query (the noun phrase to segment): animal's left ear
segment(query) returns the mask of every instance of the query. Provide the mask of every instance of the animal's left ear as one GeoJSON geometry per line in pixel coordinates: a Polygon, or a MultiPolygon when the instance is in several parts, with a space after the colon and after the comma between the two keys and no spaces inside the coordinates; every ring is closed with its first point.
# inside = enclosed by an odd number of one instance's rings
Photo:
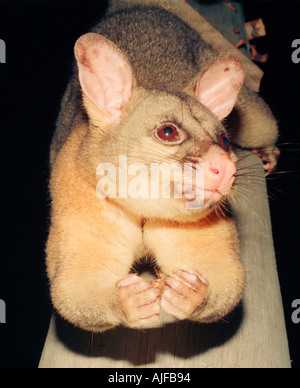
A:
{"type": "Polygon", "coordinates": [[[233,109],[240,90],[244,82],[245,76],[245,70],[243,64],[239,58],[229,55],[225,55],[219,57],[209,65],[207,67],[201,74],[196,84],[195,91],[195,96],[197,100],[213,112],[221,121],[229,115],[233,109]]]}
{"type": "Polygon", "coordinates": [[[78,66],[80,83],[83,91],[88,98],[93,101],[108,123],[119,123],[123,109],[130,100],[132,96],[134,81],[133,73],[130,65],[122,52],[115,44],[99,34],[93,33],[88,33],[79,38],[75,46],[75,54],[78,66]]]}

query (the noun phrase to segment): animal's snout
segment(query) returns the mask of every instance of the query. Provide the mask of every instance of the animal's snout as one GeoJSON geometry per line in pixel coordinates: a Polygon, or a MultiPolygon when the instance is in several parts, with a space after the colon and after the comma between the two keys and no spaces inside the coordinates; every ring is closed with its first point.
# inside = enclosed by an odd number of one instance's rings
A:
{"type": "Polygon", "coordinates": [[[237,171],[235,165],[227,153],[222,150],[221,148],[214,144],[209,150],[202,160],[204,164],[204,178],[205,190],[209,192],[216,192],[224,196],[230,189],[235,179],[235,175],[237,171]]]}
{"type": "Polygon", "coordinates": [[[234,164],[229,157],[225,155],[210,164],[208,170],[205,175],[208,180],[208,187],[211,186],[211,189],[219,192],[222,194],[224,193],[232,181],[236,173],[236,168],[234,164]]]}

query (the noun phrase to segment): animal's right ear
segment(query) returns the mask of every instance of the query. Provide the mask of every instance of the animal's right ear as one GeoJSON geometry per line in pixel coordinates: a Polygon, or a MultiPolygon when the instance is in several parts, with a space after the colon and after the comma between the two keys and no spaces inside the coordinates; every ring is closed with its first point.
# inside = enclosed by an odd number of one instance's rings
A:
{"type": "Polygon", "coordinates": [[[130,100],[132,95],[134,80],[132,69],[124,55],[116,45],[99,34],[89,33],[79,38],[75,45],[75,55],[78,66],[80,83],[83,91],[88,98],[94,102],[108,123],[118,123],[123,109],[130,100]]]}
{"type": "Polygon", "coordinates": [[[196,85],[195,94],[196,99],[214,113],[217,117],[221,121],[229,115],[233,109],[237,98],[245,78],[245,69],[241,60],[238,58],[231,55],[222,55],[207,66],[205,70],[201,73],[196,85]]]}

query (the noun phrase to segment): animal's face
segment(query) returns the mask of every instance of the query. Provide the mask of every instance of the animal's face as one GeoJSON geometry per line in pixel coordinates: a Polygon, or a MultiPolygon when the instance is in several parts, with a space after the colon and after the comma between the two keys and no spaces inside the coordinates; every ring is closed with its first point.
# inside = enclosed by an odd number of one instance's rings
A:
{"type": "Polygon", "coordinates": [[[233,156],[225,130],[216,117],[194,99],[188,96],[169,94],[156,91],[137,90],[120,124],[111,126],[104,131],[95,126],[92,131],[94,142],[98,135],[98,150],[97,169],[98,195],[109,197],[141,217],[157,217],[178,219],[184,217],[199,217],[207,209],[221,201],[228,192],[234,180],[235,168],[231,160],[233,156]]]}
{"type": "Polygon", "coordinates": [[[213,206],[221,203],[233,184],[236,171],[228,138],[221,122],[232,110],[243,80],[244,73],[241,64],[237,59],[225,56],[214,61],[187,90],[177,93],[165,91],[143,89],[136,84],[130,65],[119,49],[100,35],[88,34],[78,41],[75,49],[79,70],[79,78],[84,94],[84,101],[90,121],[90,131],[87,142],[87,157],[93,160],[93,165],[97,165],[97,191],[99,196],[117,202],[141,218],[154,217],[182,220],[192,220],[200,217],[213,206]]]}

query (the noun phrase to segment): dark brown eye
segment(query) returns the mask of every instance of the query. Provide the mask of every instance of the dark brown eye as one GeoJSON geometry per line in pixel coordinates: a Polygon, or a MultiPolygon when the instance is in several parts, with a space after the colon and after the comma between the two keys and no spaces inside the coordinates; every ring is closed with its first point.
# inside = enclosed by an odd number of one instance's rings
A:
{"type": "Polygon", "coordinates": [[[164,124],[157,129],[155,130],[154,135],[158,140],[166,144],[173,145],[179,144],[183,142],[186,138],[186,135],[175,126],[176,125],[170,124],[164,124]]]}

